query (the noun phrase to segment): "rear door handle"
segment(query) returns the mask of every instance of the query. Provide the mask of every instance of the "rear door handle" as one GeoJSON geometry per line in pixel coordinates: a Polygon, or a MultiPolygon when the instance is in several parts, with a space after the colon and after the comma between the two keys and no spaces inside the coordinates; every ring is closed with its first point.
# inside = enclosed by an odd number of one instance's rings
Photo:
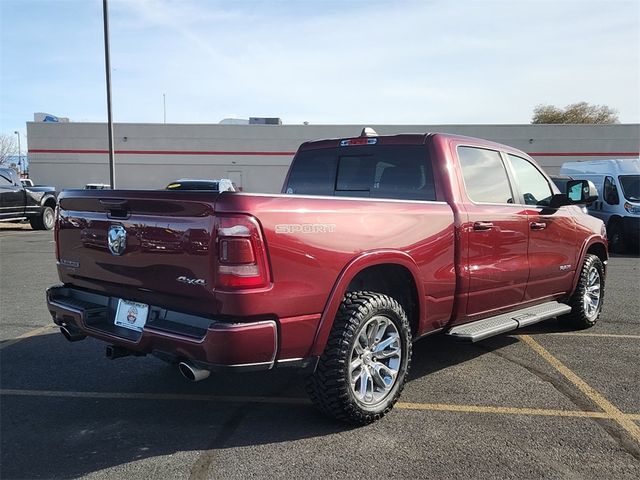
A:
{"type": "Polygon", "coordinates": [[[547,224],[543,222],[531,222],[530,225],[531,230],[542,230],[546,228],[547,224]]]}
{"type": "Polygon", "coordinates": [[[492,222],[487,222],[477,221],[479,222],[474,222],[473,226],[473,230],[476,231],[484,231],[491,230],[494,226],[492,222]]]}

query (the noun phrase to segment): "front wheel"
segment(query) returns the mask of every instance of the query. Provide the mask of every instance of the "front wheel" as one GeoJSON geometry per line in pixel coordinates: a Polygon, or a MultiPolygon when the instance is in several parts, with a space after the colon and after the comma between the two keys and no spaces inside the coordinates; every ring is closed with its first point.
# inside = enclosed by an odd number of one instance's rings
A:
{"type": "Polygon", "coordinates": [[[407,378],[411,357],[411,336],[409,324],[404,310],[396,300],[386,295],[370,292],[350,292],[345,295],[333,325],[325,350],[313,375],[308,378],[307,390],[311,399],[323,413],[340,420],[361,425],[371,423],[389,412],[399,397],[407,378]]]}
{"type": "Polygon", "coordinates": [[[591,327],[595,325],[601,313],[604,298],[605,276],[604,266],[600,258],[592,254],[587,254],[583,264],[577,286],[568,303],[572,308],[572,312],[561,318],[561,320],[569,322],[574,327],[582,329],[591,327]]]}

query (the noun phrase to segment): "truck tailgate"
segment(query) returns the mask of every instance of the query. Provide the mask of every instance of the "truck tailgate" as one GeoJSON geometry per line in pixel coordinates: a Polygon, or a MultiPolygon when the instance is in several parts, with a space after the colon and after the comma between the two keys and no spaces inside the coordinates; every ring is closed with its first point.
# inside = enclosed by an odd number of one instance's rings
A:
{"type": "Polygon", "coordinates": [[[59,217],[56,232],[58,263],[61,280],[66,284],[99,291],[125,291],[131,299],[144,302],[147,296],[160,294],[167,299],[167,305],[200,305],[200,311],[213,305],[214,265],[210,256],[215,241],[214,224],[214,204],[219,192],[137,191],[79,191],[64,191],[60,196],[59,217]],[[112,244],[110,249],[109,242],[110,231],[112,244]],[[125,245],[117,244],[123,240],[125,245]]]}

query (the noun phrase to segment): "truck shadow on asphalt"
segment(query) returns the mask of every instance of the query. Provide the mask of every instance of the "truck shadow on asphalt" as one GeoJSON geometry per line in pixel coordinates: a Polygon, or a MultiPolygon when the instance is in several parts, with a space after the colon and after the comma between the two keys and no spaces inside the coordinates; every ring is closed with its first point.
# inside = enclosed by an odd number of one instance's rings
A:
{"type": "MultiPolygon", "coordinates": [[[[216,456],[228,448],[245,447],[329,436],[334,434],[361,435],[360,431],[322,417],[305,398],[302,375],[287,369],[258,373],[213,375],[202,383],[190,383],[181,377],[176,368],[153,358],[124,358],[113,361],[104,358],[104,344],[90,339],[71,345],[58,334],[47,334],[8,345],[0,351],[2,400],[0,404],[2,478],[65,478],[82,476],[90,473],[144,459],[176,454],[186,469],[206,471],[216,456]],[[162,395],[178,395],[186,397],[168,399],[162,395]],[[189,396],[196,396],[210,396],[202,401],[189,396]],[[222,396],[235,397],[218,400],[222,396]],[[54,392],[65,392],[63,397],[54,392]]],[[[434,335],[415,344],[409,385],[432,373],[498,350],[517,341],[509,337],[496,337],[479,348],[434,335]]],[[[392,413],[387,419],[361,429],[367,431],[385,430],[385,422],[394,422],[392,413]]]]}

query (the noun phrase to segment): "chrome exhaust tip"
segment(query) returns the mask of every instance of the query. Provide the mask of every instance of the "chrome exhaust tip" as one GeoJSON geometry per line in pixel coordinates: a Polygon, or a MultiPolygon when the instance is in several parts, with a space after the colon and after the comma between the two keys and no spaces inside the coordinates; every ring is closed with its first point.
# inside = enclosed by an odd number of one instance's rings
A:
{"type": "Polygon", "coordinates": [[[63,335],[69,342],[73,342],[82,340],[86,338],[86,335],[77,330],[72,327],[63,325],[64,326],[60,326],[60,331],[63,335]]]}
{"type": "Polygon", "coordinates": [[[184,361],[178,364],[178,368],[181,374],[190,381],[195,382],[203,380],[209,377],[211,372],[208,370],[199,368],[192,364],[184,361]]]}

